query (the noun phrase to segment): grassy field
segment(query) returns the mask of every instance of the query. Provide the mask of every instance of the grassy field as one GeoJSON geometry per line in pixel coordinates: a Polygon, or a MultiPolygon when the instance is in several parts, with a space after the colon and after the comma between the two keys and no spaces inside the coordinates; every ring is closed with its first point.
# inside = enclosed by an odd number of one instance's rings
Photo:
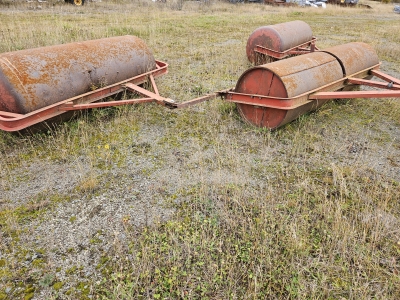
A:
{"type": "MultiPolygon", "coordinates": [[[[234,105],[216,99],[187,109],[172,111],[156,105],[123,107],[86,112],[67,122],[54,125],[38,133],[13,134],[0,132],[0,299],[400,299],[400,101],[396,99],[354,99],[347,101],[333,101],[274,132],[249,126],[239,116],[234,105]]],[[[329,7],[325,10],[299,7],[282,8],[256,4],[232,4],[220,2],[178,2],[154,3],[150,1],[90,2],[81,8],[52,0],[44,3],[0,0],[0,52],[129,34],[141,37],[153,51],[155,58],[170,63],[169,74],[156,80],[162,95],[180,101],[234,86],[240,75],[251,66],[245,55],[246,41],[251,32],[260,26],[300,19],[310,24],[321,48],[356,41],[368,42],[375,48],[386,73],[400,78],[400,16],[392,12],[393,5],[367,1],[374,9],[329,7]]]]}

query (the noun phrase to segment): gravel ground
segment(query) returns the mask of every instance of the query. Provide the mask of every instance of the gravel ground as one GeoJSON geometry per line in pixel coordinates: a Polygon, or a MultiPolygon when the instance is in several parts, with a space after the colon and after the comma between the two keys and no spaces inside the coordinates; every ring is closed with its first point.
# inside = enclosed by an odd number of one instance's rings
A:
{"type": "MultiPolygon", "coordinates": [[[[22,237],[24,247],[30,253],[26,258],[25,264],[30,265],[34,260],[45,256],[47,270],[59,281],[65,283],[60,292],[64,292],[90,277],[93,282],[101,282],[101,258],[110,253],[123,253],[132,237],[127,228],[138,230],[143,226],[151,225],[155,221],[165,221],[174,213],[165,200],[184,201],[184,197],[175,199],[172,195],[180,195],[180,191],[187,189],[197,184],[223,186],[228,184],[265,186],[274,174],[259,174],[249,173],[251,169],[256,169],[260,161],[265,165],[281,162],[282,169],[289,164],[297,164],[300,168],[305,165],[311,167],[330,157],[332,166],[340,164],[360,167],[359,172],[373,180],[381,180],[383,185],[391,180],[400,182],[400,149],[399,144],[400,128],[383,123],[378,128],[363,129],[363,133],[356,132],[352,135],[345,135],[339,130],[320,128],[316,134],[327,138],[311,145],[311,154],[306,153],[293,156],[292,144],[290,140],[279,145],[274,143],[266,145],[259,141],[257,134],[248,133],[236,147],[244,150],[238,150],[231,159],[234,165],[230,167],[218,166],[217,161],[224,150],[213,147],[203,151],[194,143],[161,152],[151,150],[145,155],[132,155],[122,167],[114,167],[109,170],[91,169],[84,159],[70,163],[54,163],[47,161],[37,161],[12,170],[8,176],[3,177],[0,191],[2,208],[13,207],[34,202],[40,197],[45,200],[53,194],[69,195],[71,200],[57,204],[42,217],[28,223],[24,227],[22,237]],[[98,182],[93,191],[82,194],[76,192],[85,177],[95,172],[98,182]],[[370,142],[379,136],[380,131],[385,132],[392,138],[397,138],[382,146],[370,142]],[[247,146],[257,146],[261,150],[256,154],[246,153],[247,146]],[[45,250],[43,255],[34,250],[40,248],[45,250]],[[335,139],[335,144],[330,143],[329,139],[335,139]],[[147,174],[142,170],[154,170],[147,174]]],[[[140,143],[146,143],[150,140],[156,141],[162,139],[163,131],[155,134],[156,126],[149,131],[144,130],[139,133],[140,143]]],[[[362,218],[386,218],[389,231],[400,222],[393,216],[378,214],[362,218]]],[[[43,299],[55,293],[49,286],[43,289],[33,299],[43,299]]],[[[12,259],[13,253],[0,253],[0,258],[12,259]]],[[[12,237],[2,237],[3,242],[12,243],[12,237]]],[[[29,272],[35,272],[35,268],[31,268],[29,272]]]]}
{"type": "MultiPolygon", "coordinates": [[[[57,280],[65,283],[61,291],[66,291],[85,278],[100,282],[102,277],[100,264],[101,258],[111,252],[124,253],[123,248],[129,244],[127,228],[139,228],[150,225],[155,221],[166,221],[174,211],[167,206],[165,200],[184,201],[184,198],[173,199],[172,195],[179,194],[183,190],[200,183],[208,185],[265,185],[270,178],[248,172],[261,161],[266,165],[282,162],[283,168],[290,163],[300,165],[318,165],[320,161],[330,157],[332,165],[344,163],[353,166],[360,166],[360,171],[373,180],[382,180],[383,184],[389,180],[400,181],[400,150],[399,146],[400,128],[383,123],[377,128],[366,128],[349,135],[342,134],[340,130],[320,128],[316,135],[327,137],[312,145],[312,154],[293,155],[292,143],[290,140],[279,145],[273,142],[267,145],[260,141],[256,133],[248,133],[234,146],[239,149],[231,158],[236,165],[235,169],[217,166],[218,158],[224,150],[213,147],[203,152],[195,142],[188,139],[186,145],[177,149],[151,150],[145,155],[131,155],[123,167],[113,167],[109,170],[94,169],[98,183],[93,191],[83,194],[74,192],[91,170],[88,162],[81,158],[71,163],[53,163],[49,161],[37,161],[12,170],[8,176],[2,176],[1,192],[2,197],[1,206],[6,207],[27,204],[42,195],[62,194],[71,196],[70,201],[59,203],[42,217],[26,224],[23,236],[24,247],[31,250],[45,247],[46,268],[51,271],[57,280]],[[379,132],[384,132],[397,139],[382,146],[370,142],[379,136],[379,132]],[[251,146],[260,147],[260,152],[255,154],[245,152],[251,146]],[[146,169],[154,169],[148,175],[142,172],[146,169]],[[336,143],[330,143],[330,139],[334,139],[336,143]],[[78,267],[79,271],[70,272],[78,267]],[[285,162],[291,157],[291,162],[285,162]]],[[[158,142],[166,132],[155,127],[145,128],[139,133],[138,144],[145,145],[151,141],[158,142]]],[[[363,218],[386,218],[389,229],[400,221],[386,213],[363,218]]],[[[34,260],[44,256],[32,250],[24,262],[29,265],[34,260]]],[[[44,289],[35,297],[39,299],[52,294],[52,288],[44,289]]],[[[221,133],[220,144],[229,144],[228,136],[221,133]]],[[[8,254],[2,253],[2,257],[7,258],[8,254]]],[[[2,238],[10,243],[9,238],[2,238]]],[[[239,126],[239,122],[231,122],[239,126]]]]}

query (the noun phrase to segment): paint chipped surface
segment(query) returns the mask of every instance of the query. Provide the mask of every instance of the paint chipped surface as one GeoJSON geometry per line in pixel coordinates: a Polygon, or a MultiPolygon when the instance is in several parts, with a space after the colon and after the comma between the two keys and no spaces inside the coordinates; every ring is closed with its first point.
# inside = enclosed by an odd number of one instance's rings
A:
{"type": "Polygon", "coordinates": [[[133,36],[122,36],[81,42],[11,52],[0,54],[0,110],[17,113],[28,113],[41,108],[87,92],[94,88],[112,84],[123,80],[155,69],[155,59],[143,40],[133,36]]]}
{"type": "Polygon", "coordinates": [[[305,43],[312,39],[312,31],[309,25],[302,21],[293,21],[284,23],[260,27],[255,30],[250,36],[247,42],[246,50],[247,56],[252,63],[256,63],[256,56],[254,50],[257,45],[276,51],[281,52],[305,43]]]}

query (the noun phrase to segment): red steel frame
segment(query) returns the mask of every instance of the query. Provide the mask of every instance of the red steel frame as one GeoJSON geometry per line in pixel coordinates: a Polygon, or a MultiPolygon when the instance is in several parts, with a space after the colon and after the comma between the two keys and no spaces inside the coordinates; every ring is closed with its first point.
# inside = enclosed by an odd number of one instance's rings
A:
{"type": "Polygon", "coordinates": [[[377,88],[385,89],[387,91],[363,91],[341,92],[322,92],[311,94],[308,98],[312,100],[325,99],[338,99],[361,98],[393,98],[400,97],[400,80],[384,73],[376,69],[370,70],[370,74],[375,76],[385,81],[385,83],[369,80],[367,80],[349,77],[346,78],[346,83],[349,84],[365,85],[377,88]]]}
{"type": "Polygon", "coordinates": [[[307,42],[282,52],[276,51],[259,45],[258,44],[254,50],[255,52],[268,56],[278,59],[282,59],[288,56],[293,55],[299,55],[308,53],[313,52],[319,50],[316,46],[315,43],[317,39],[317,38],[313,37],[310,41],[307,42]]]}
{"type": "Polygon", "coordinates": [[[156,61],[156,69],[108,86],[50,105],[27,114],[19,114],[2,111],[0,111],[0,129],[6,131],[17,131],[49,119],[62,114],[68,111],[105,107],[152,102],[156,102],[162,105],[166,105],[173,102],[173,100],[162,97],[159,94],[154,78],[168,73],[168,64],[160,61],[156,61]],[[126,90],[134,91],[146,97],[144,98],[102,102],[95,102],[126,90]],[[149,81],[154,91],[154,93],[141,87],[139,85],[149,81]]]}
{"type": "Polygon", "coordinates": [[[291,110],[310,102],[325,99],[340,99],[363,98],[395,98],[400,97],[400,80],[379,71],[379,64],[370,69],[364,70],[357,73],[334,82],[330,84],[297,96],[290,98],[282,98],[258,95],[253,95],[237,93],[230,91],[221,94],[227,102],[232,102],[253,105],[263,107],[275,108],[285,110],[291,110]],[[383,89],[379,91],[336,91],[351,84],[368,86],[383,89]],[[366,73],[380,78],[386,82],[380,82],[357,78],[360,74],[366,74],[366,73]]]}
{"type": "Polygon", "coordinates": [[[282,98],[250,94],[236,93],[233,88],[213,93],[188,101],[181,103],[169,103],[165,106],[172,108],[183,108],[220,96],[229,102],[253,105],[256,106],[274,108],[285,110],[291,110],[313,101],[317,101],[321,99],[340,99],[363,98],[395,98],[400,97],[400,80],[379,71],[379,64],[369,69],[363,70],[357,73],[311,91],[291,98],[282,98]],[[383,89],[379,91],[337,91],[349,85],[363,85],[383,89]],[[382,79],[384,82],[362,79],[357,77],[365,77],[365,75],[372,75],[382,79]]]}

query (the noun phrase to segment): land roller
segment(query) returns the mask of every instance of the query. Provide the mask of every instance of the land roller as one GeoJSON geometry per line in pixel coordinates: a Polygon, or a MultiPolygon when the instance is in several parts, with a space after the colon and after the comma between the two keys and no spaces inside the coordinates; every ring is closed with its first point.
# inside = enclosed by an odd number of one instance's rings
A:
{"type": "Polygon", "coordinates": [[[155,59],[143,41],[133,36],[123,36],[78,43],[73,43],[6,53],[0,55],[0,88],[2,99],[0,103],[0,109],[15,113],[25,114],[59,102],[65,99],[88,92],[92,88],[113,84],[123,80],[156,69],[155,59]]]}
{"type": "Polygon", "coordinates": [[[316,39],[313,35],[311,27],[303,21],[296,20],[295,21],[260,27],[253,31],[247,40],[246,51],[247,56],[250,62],[257,65],[282,59],[290,56],[304,54],[318,50],[315,45],[316,39]]]}
{"type": "MultiPolygon", "coordinates": [[[[302,114],[316,109],[330,99],[317,96],[322,92],[341,90],[350,84],[351,78],[363,79],[370,78],[373,71],[379,67],[379,60],[374,50],[369,45],[362,43],[350,43],[320,51],[306,54],[252,68],[243,73],[239,79],[233,92],[227,93],[227,100],[238,103],[238,109],[242,117],[250,123],[260,127],[277,128],[295,119],[302,114]]],[[[328,98],[340,98],[344,92],[339,92],[328,98]]],[[[349,94],[351,98],[358,96],[360,92],[349,94]]]]}
{"type": "Polygon", "coordinates": [[[258,54],[271,55],[276,61],[252,67],[241,75],[234,88],[219,91],[188,101],[178,103],[159,94],[154,78],[167,73],[167,64],[155,59],[143,41],[136,37],[126,36],[11,52],[0,54],[0,129],[8,131],[17,131],[69,111],[150,102],[154,102],[172,109],[183,108],[220,96],[226,101],[236,103],[239,112],[245,121],[255,126],[275,129],[319,107],[331,99],[346,98],[375,98],[400,97],[400,80],[381,72],[379,59],[374,49],[366,43],[355,42],[320,50],[315,45],[315,39],[308,25],[301,21],[262,27],[250,36],[246,50],[249,60],[255,59],[258,54]],[[114,100],[110,101],[108,97],[128,91],[141,96],[132,99],[114,100]],[[377,88],[380,90],[352,91],[352,87],[362,85],[377,88]],[[78,57],[74,54],[78,51],[86,54],[78,57]],[[381,81],[370,80],[373,76],[378,77],[381,81]],[[146,89],[142,85],[147,82],[150,87],[146,89]]]}
{"type": "Polygon", "coordinates": [[[0,54],[0,129],[8,131],[16,131],[57,116],[67,111],[154,101],[161,101],[154,78],[167,73],[168,64],[155,60],[152,53],[143,40],[133,36],[121,36],[94,40],[9,52],[0,54]],[[122,93],[127,89],[128,84],[129,89],[143,95],[145,98],[102,102],[98,103],[99,100],[122,93]],[[153,87],[153,91],[147,90],[140,86],[147,81],[153,87]]]}

